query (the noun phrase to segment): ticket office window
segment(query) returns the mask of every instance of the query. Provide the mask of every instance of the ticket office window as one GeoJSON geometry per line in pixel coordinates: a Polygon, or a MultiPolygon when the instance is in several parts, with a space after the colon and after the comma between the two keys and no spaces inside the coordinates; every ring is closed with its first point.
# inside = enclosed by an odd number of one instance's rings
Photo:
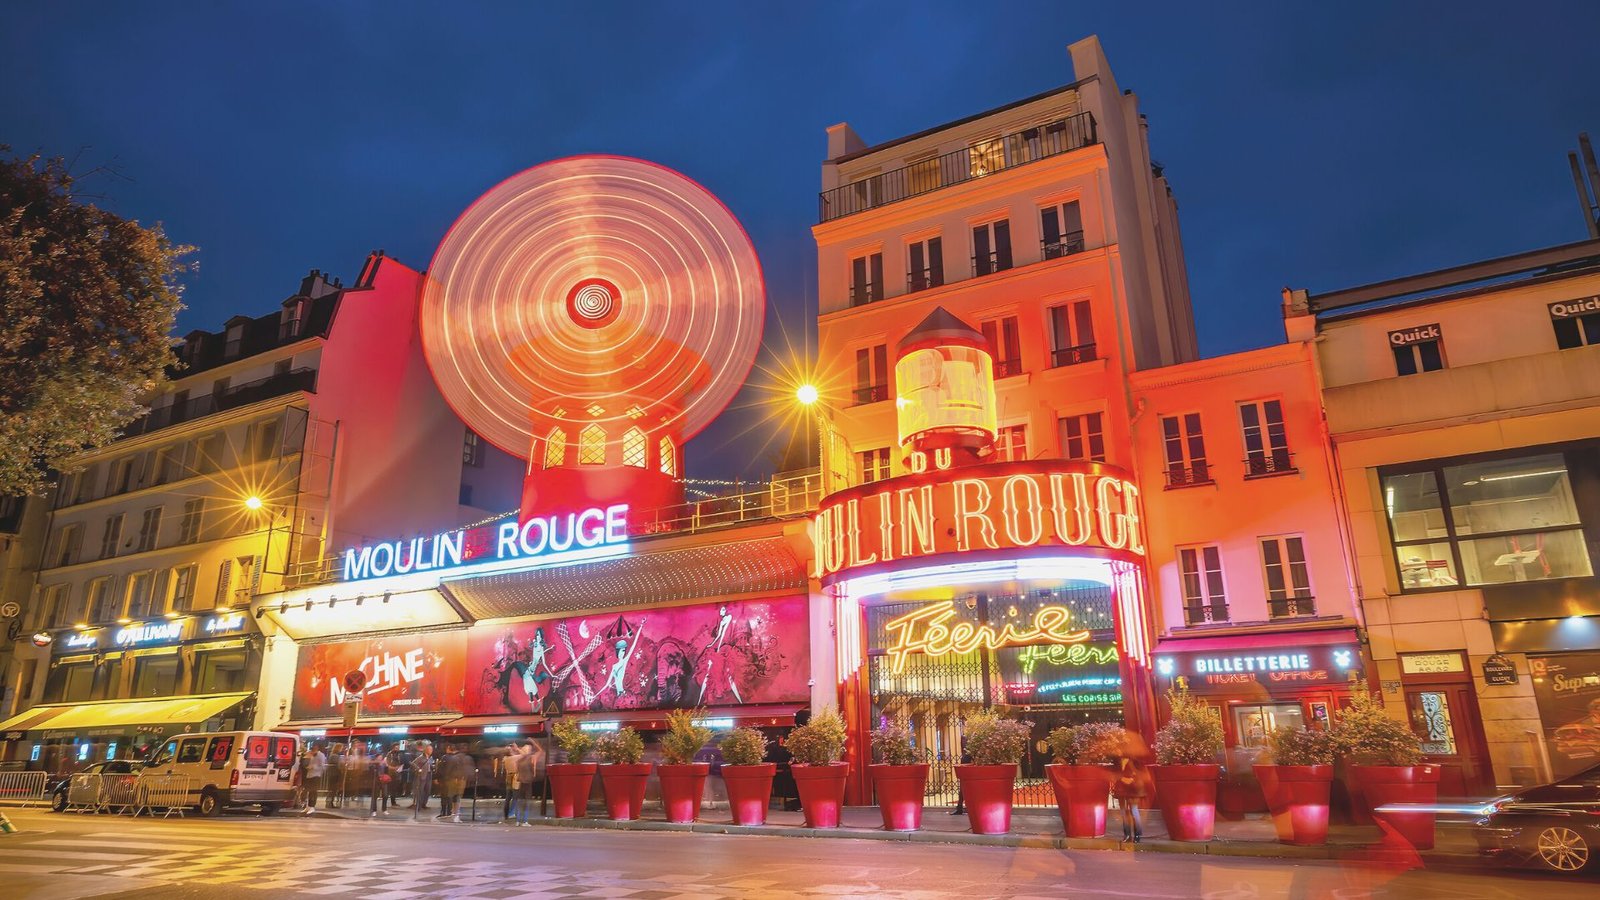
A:
{"type": "Polygon", "coordinates": [[[1266,750],[1270,734],[1282,728],[1305,729],[1306,721],[1303,706],[1299,701],[1257,704],[1234,704],[1231,709],[1233,729],[1237,747],[1253,750],[1266,750]]]}

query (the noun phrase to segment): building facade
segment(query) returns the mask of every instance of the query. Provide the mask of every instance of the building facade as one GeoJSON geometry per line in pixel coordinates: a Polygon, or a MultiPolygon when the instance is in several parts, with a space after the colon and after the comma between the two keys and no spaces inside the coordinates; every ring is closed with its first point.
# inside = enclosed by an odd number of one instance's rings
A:
{"type": "Polygon", "coordinates": [[[1430,759],[1445,765],[1440,794],[1488,794],[1498,786],[1537,783],[1591,764],[1600,752],[1600,589],[1593,573],[1600,532],[1600,244],[1588,241],[1340,291],[1285,291],[1284,314],[1289,335],[1316,342],[1330,436],[1346,508],[1358,589],[1381,693],[1391,714],[1411,722],[1430,759]]]}

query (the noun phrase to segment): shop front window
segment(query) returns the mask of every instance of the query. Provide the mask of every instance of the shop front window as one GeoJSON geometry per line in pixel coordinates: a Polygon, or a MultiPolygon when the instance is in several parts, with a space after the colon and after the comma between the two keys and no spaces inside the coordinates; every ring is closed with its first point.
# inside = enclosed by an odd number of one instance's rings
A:
{"type": "Polygon", "coordinates": [[[1391,529],[1402,590],[1422,590],[1467,585],[1497,584],[1592,575],[1592,568],[1564,454],[1554,453],[1430,467],[1421,471],[1382,473],[1382,498],[1391,529]]]}
{"type": "Polygon", "coordinates": [[[1235,730],[1239,746],[1248,749],[1266,749],[1269,735],[1282,728],[1305,729],[1305,722],[1301,706],[1297,703],[1280,703],[1276,704],[1244,705],[1235,706],[1233,712],[1235,730]]]}
{"type": "Polygon", "coordinates": [[[141,657],[136,660],[133,696],[138,697],[168,696],[174,694],[177,689],[179,662],[177,655],[170,654],[161,656],[141,657]]]}
{"type": "Polygon", "coordinates": [[[44,700],[48,702],[79,702],[91,699],[93,685],[94,667],[92,663],[84,662],[53,667],[47,679],[44,700]]]}
{"type": "Polygon", "coordinates": [[[197,653],[195,659],[196,677],[195,692],[200,694],[236,692],[245,690],[245,674],[246,652],[243,648],[228,650],[216,650],[197,653]]]}

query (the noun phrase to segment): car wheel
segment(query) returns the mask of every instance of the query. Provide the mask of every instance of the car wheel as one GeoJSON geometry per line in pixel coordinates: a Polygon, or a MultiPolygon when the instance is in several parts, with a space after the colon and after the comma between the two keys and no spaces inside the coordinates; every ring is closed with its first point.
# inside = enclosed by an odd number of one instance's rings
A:
{"type": "Polygon", "coordinates": [[[1546,869],[1566,873],[1573,873],[1583,870],[1590,862],[1591,848],[1586,839],[1577,831],[1563,825],[1552,825],[1543,828],[1536,835],[1534,844],[1535,858],[1546,869]]]}
{"type": "Polygon", "coordinates": [[[201,793],[197,812],[203,817],[213,817],[219,814],[221,810],[221,805],[216,795],[211,789],[208,788],[201,793]]]}
{"type": "Polygon", "coordinates": [[[51,811],[58,813],[64,813],[68,804],[68,796],[66,790],[61,790],[52,794],[51,801],[51,811]]]}

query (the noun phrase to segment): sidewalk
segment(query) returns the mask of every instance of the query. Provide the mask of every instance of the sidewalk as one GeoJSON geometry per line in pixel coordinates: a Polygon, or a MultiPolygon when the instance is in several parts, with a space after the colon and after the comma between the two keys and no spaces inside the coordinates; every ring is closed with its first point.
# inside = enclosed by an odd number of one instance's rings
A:
{"type": "MultiPolygon", "coordinates": [[[[1271,819],[1261,814],[1238,821],[1217,820],[1214,840],[1206,842],[1170,841],[1158,810],[1148,810],[1143,813],[1144,839],[1140,844],[1120,844],[1120,822],[1114,809],[1108,816],[1108,838],[1094,839],[1065,838],[1059,817],[1052,811],[1019,811],[1013,814],[1011,833],[1004,835],[971,834],[966,816],[951,816],[947,807],[926,809],[920,832],[884,832],[877,807],[846,807],[838,829],[815,829],[804,827],[802,813],[770,809],[766,826],[736,826],[728,823],[728,809],[707,806],[693,825],[663,822],[659,804],[646,804],[645,819],[619,822],[605,818],[603,810],[592,806],[589,817],[574,819],[530,817],[530,824],[546,827],[606,830],[664,831],[736,835],[743,834],[826,839],[846,839],[1035,848],[1178,853],[1296,859],[1354,859],[1400,861],[1417,857],[1414,852],[1381,847],[1381,830],[1370,826],[1331,826],[1328,845],[1320,847],[1300,847],[1278,843],[1271,819]]],[[[1441,819],[1434,850],[1421,852],[1425,860],[1463,862],[1477,859],[1476,845],[1468,828],[1441,819]]],[[[412,824],[410,808],[393,809],[386,817],[372,819],[365,808],[343,810],[319,808],[315,815],[352,820],[412,824]]],[[[460,825],[501,826],[500,801],[479,805],[476,822],[465,817],[460,825]]],[[[421,824],[453,825],[430,818],[438,811],[435,805],[421,824]]]]}

